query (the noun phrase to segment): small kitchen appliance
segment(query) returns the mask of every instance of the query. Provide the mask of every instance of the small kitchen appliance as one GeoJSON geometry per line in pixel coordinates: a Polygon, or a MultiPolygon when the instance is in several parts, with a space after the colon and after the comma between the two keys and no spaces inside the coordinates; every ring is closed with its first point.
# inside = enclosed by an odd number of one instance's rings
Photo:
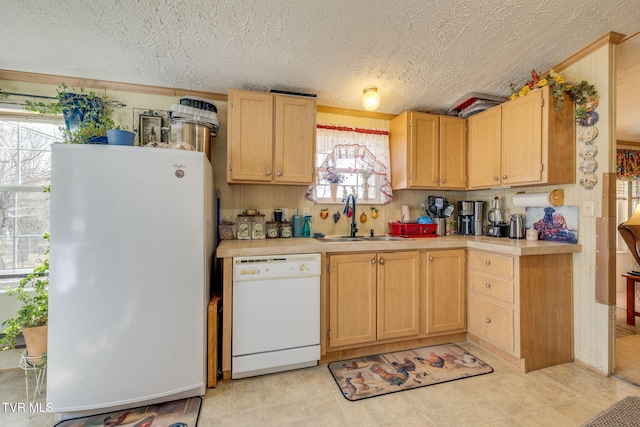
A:
{"type": "Polygon", "coordinates": [[[496,237],[504,237],[508,236],[509,226],[506,222],[506,210],[500,207],[500,202],[498,197],[497,197],[491,201],[491,207],[488,212],[488,219],[490,224],[486,228],[486,235],[496,237]]]}
{"type": "Polygon", "coordinates": [[[205,98],[191,97],[185,97],[180,99],[180,104],[172,104],[169,110],[170,122],[170,126],[169,130],[170,134],[169,139],[171,143],[187,147],[191,147],[194,151],[204,152],[211,162],[211,138],[216,136],[219,128],[219,121],[217,117],[217,109],[213,102],[205,98]]]}
{"type": "Polygon", "coordinates": [[[478,236],[483,234],[483,219],[484,201],[474,201],[474,223],[473,227],[474,235],[478,236]]]}
{"type": "Polygon", "coordinates": [[[510,216],[509,235],[509,239],[525,239],[525,232],[523,219],[521,214],[514,214],[510,216]]]}
{"type": "Polygon", "coordinates": [[[458,209],[458,213],[457,224],[458,222],[457,233],[460,235],[474,235],[474,223],[475,201],[459,201],[457,204],[458,209]]]}

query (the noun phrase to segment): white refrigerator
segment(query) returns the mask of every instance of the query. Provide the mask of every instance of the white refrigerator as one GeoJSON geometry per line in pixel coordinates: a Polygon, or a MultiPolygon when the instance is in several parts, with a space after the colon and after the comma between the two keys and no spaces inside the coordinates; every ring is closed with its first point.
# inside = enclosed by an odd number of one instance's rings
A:
{"type": "Polygon", "coordinates": [[[204,153],[141,147],[54,144],[52,149],[50,287],[47,398],[59,420],[205,394],[206,388],[206,319],[213,247],[213,177],[211,165],[204,153]]]}

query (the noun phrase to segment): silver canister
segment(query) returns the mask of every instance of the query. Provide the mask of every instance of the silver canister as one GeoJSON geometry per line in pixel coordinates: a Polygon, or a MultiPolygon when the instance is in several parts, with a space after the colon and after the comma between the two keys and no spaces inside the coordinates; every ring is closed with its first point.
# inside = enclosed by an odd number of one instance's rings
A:
{"type": "Polygon", "coordinates": [[[210,162],[211,160],[211,140],[213,128],[211,124],[195,120],[181,119],[173,119],[170,123],[170,142],[179,144],[181,143],[185,143],[193,147],[194,151],[204,152],[210,162]]]}

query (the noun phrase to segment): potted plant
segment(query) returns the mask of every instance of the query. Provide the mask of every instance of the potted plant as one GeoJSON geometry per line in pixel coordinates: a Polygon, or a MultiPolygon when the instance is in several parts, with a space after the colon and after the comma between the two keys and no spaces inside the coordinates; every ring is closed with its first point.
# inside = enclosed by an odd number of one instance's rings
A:
{"type": "MultiPolygon", "coordinates": [[[[16,347],[18,334],[23,334],[27,348],[28,362],[34,365],[44,365],[46,361],[48,322],[48,293],[49,249],[46,249],[43,262],[34,268],[33,272],[20,280],[16,288],[7,287],[7,294],[16,296],[21,303],[15,317],[8,319],[2,323],[5,328],[4,338],[0,338],[0,350],[9,350],[16,347]],[[29,294],[31,289],[34,291],[33,295],[29,294]]],[[[43,237],[48,243],[49,234],[45,233],[43,237]]]]}
{"type": "Polygon", "coordinates": [[[98,143],[107,144],[107,131],[116,127],[112,117],[112,108],[125,106],[118,101],[110,101],[92,92],[86,92],[82,87],[79,92],[63,83],[57,89],[56,101],[50,103],[25,101],[26,109],[43,114],[60,114],[64,116],[66,128],[62,129],[65,143],[98,143]]]}

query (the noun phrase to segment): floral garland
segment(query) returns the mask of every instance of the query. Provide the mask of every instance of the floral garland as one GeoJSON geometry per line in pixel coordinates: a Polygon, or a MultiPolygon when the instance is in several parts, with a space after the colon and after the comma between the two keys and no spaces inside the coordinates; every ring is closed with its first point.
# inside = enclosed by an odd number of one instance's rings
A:
{"type": "Polygon", "coordinates": [[[533,89],[547,86],[551,87],[552,95],[556,101],[555,110],[561,110],[563,107],[564,94],[567,93],[577,105],[575,114],[576,121],[583,121],[588,119],[588,112],[594,110],[597,106],[599,102],[599,97],[594,86],[583,80],[579,83],[566,81],[563,76],[551,70],[546,77],[541,78],[536,70],[531,70],[532,79],[520,87],[513,84],[510,85],[512,93],[507,99],[511,100],[516,98],[525,96],[533,89]]]}
{"type": "Polygon", "coordinates": [[[535,89],[547,86],[551,88],[552,95],[556,102],[555,111],[563,109],[564,94],[566,93],[576,103],[575,118],[579,126],[578,135],[578,141],[585,144],[580,153],[582,160],[579,168],[583,175],[580,179],[580,184],[587,190],[593,189],[599,180],[595,174],[598,164],[595,158],[598,151],[594,143],[598,135],[598,129],[594,126],[598,119],[598,114],[594,111],[599,103],[599,96],[594,86],[583,80],[579,83],[566,81],[563,76],[552,70],[545,76],[541,78],[538,72],[532,69],[531,74],[532,79],[521,86],[511,85],[512,94],[506,99],[511,100],[525,96],[535,89]]]}

